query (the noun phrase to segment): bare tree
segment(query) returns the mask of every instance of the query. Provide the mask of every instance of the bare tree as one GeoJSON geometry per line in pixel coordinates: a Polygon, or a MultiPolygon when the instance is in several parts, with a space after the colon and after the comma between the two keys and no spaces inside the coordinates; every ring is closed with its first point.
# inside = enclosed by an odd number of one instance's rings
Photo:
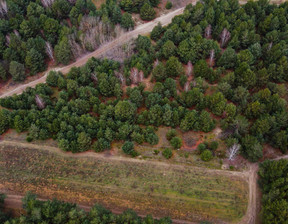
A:
{"type": "Polygon", "coordinates": [[[36,103],[39,109],[41,109],[41,110],[45,108],[46,105],[45,104],[44,100],[38,95],[36,95],[35,98],[36,103]]]}
{"type": "Polygon", "coordinates": [[[138,75],[138,83],[141,83],[143,81],[144,77],[144,72],[141,70],[138,75]]]}
{"type": "Polygon", "coordinates": [[[240,147],[240,145],[235,143],[236,144],[233,144],[229,149],[228,147],[227,154],[228,160],[232,161],[233,160],[234,160],[239,151],[240,147]]]}
{"type": "Polygon", "coordinates": [[[13,30],[14,34],[18,37],[20,36],[19,32],[17,30],[13,30]]]}
{"type": "Polygon", "coordinates": [[[82,49],[90,51],[92,51],[96,49],[102,45],[113,40],[115,38],[123,34],[126,31],[119,25],[113,26],[109,23],[107,22],[103,22],[99,17],[89,16],[84,16],[81,21],[80,23],[79,30],[80,30],[82,34],[80,37],[82,48],[82,49]]]}
{"type": "Polygon", "coordinates": [[[9,47],[11,39],[9,34],[8,34],[5,36],[6,40],[6,45],[9,47]]]}
{"type": "Polygon", "coordinates": [[[205,31],[205,35],[204,35],[206,39],[210,39],[211,38],[212,30],[212,26],[210,24],[206,27],[205,31]]]}
{"type": "Polygon", "coordinates": [[[0,0],[0,16],[3,17],[8,13],[8,9],[7,2],[4,0],[0,0]]]}
{"type": "Polygon", "coordinates": [[[159,60],[157,58],[154,62],[153,67],[155,68],[158,64],[159,66],[159,60]]]}
{"type": "Polygon", "coordinates": [[[184,86],[184,91],[187,92],[188,92],[190,88],[190,84],[189,81],[187,81],[184,86]]]}
{"type": "Polygon", "coordinates": [[[189,61],[187,65],[187,75],[189,78],[192,74],[193,70],[193,65],[191,61],[189,61]]]}
{"type": "Polygon", "coordinates": [[[138,76],[139,72],[137,68],[136,69],[135,67],[131,69],[130,73],[130,77],[131,81],[133,84],[137,84],[138,82],[138,76]]]}
{"type": "Polygon", "coordinates": [[[125,79],[122,73],[118,72],[115,72],[115,76],[119,79],[122,85],[125,85],[125,79]]]}
{"type": "Polygon", "coordinates": [[[93,83],[97,84],[98,80],[97,74],[95,73],[91,73],[91,79],[95,82],[93,83]]]}
{"type": "Polygon", "coordinates": [[[53,49],[50,43],[49,42],[45,42],[45,46],[46,52],[50,59],[54,62],[54,56],[53,49]]]}
{"type": "Polygon", "coordinates": [[[72,53],[75,59],[76,58],[77,58],[81,56],[84,52],[82,48],[78,42],[77,44],[76,38],[76,34],[74,33],[68,36],[68,41],[71,48],[72,53]]]}
{"type": "Polygon", "coordinates": [[[225,45],[229,40],[231,36],[230,32],[225,28],[224,28],[220,36],[221,42],[221,47],[224,47],[225,45]]]}
{"type": "Polygon", "coordinates": [[[50,8],[54,2],[56,0],[41,0],[42,5],[46,8],[50,8]]]}
{"type": "Polygon", "coordinates": [[[210,68],[212,66],[214,61],[215,55],[215,51],[213,48],[210,52],[210,57],[209,62],[210,68]]]}
{"type": "Polygon", "coordinates": [[[273,45],[273,42],[270,42],[268,47],[268,51],[270,51],[273,45]]]}
{"type": "Polygon", "coordinates": [[[77,0],[69,0],[67,1],[74,5],[75,4],[77,0]]]}

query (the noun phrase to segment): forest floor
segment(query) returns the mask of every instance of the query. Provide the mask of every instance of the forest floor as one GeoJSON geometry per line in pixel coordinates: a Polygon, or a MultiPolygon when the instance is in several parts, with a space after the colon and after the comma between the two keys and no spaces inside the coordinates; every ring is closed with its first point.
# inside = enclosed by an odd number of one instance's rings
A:
{"type": "MultiPolygon", "coordinates": [[[[116,156],[108,152],[100,153],[88,152],[75,154],[64,152],[55,147],[2,140],[0,144],[0,191],[12,195],[18,195],[23,196],[27,190],[34,192],[41,198],[48,199],[55,197],[61,200],[73,202],[86,206],[91,206],[97,202],[112,210],[121,211],[128,208],[132,208],[140,214],[151,214],[156,217],[169,216],[177,220],[195,221],[208,220],[218,223],[238,223],[245,214],[247,209],[249,191],[247,183],[250,175],[250,170],[242,172],[212,169],[152,160],[134,159],[123,156],[116,156]]],[[[12,208],[14,203],[9,201],[14,199],[17,208],[17,200],[13,197],[8,197],[8,203],[12,208]]]]}

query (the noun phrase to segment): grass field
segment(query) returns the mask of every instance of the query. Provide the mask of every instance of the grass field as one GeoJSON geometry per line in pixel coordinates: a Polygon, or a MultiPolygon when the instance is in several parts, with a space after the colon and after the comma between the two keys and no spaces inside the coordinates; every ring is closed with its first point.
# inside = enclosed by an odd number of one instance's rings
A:
{"type": "Polygon", "coordinates": [[[23,194],[29,190],[44,198],[51,198],[56,197],[63,200],[76,202],[85,205],[93,205],[96,201],[113,210],[120,211],[131,207],[141,214],[151,214],[157,217],[170,216],[175,219],[194,221],[207,220],[234,222],[240,219],[246,212],[248,188],[246,181],[229,173],[223,175],[211,170],[188,166],[183,166],[133,159],[105,157],[99,158],[76,158],[50,151],[16,147],[0,146],[0,190],[8,189],[16,194],[23,194]]]}

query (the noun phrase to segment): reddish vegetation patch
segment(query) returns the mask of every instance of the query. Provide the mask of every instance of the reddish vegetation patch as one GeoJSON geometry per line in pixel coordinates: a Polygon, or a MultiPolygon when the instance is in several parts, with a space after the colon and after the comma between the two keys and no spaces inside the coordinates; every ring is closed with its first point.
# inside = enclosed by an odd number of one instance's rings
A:
{"type": "Polygon", "coordinates": [[[183,144],[182,149],[185,151],[192,151],[197,150],[198,145],[202,143],[203,141],[203,133],[199,132],[196,132],[190,131],[188,132],[183,134],[183,144]]]}
{"type": "Polygon", "coordinates": [[[263,147],[263,157],[261,158],[261,162],[267,159],[273,159],[275,158],[283,155],[281,151],[278,149],[276,149],[271,146],[267,144],[266,143],[263,147]]]}
{"type": "Polygon", "coordinates": [[[231,161],[226,158],[223,162],[223,165],[224,163],[227,167],[225,168],[229,168],[229,166],[232,166],[236,169],[240,169],[248,165],[249,162],[240,155],[236,156],[234,160],[231,161]]]}

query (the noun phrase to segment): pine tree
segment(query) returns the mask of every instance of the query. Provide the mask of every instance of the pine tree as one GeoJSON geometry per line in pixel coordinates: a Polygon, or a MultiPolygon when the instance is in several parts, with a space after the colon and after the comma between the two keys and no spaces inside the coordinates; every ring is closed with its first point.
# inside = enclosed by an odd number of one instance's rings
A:
{"type": "Polygon", "coordinates": [[[146,20],[149,21],[154,19],[156,15],[156,13],[152,6],[148,3],[145,3],[141,9],[140,12],[140,16],[142,20],[146,20]]]}

